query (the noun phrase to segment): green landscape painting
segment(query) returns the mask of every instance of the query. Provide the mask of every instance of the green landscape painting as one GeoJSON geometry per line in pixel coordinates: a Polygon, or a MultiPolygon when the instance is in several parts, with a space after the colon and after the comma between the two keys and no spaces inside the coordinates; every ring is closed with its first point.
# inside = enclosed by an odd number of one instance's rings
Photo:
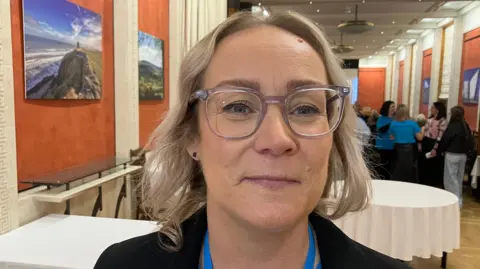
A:
{"type": "Polygon", "coordinates": [[[164,98],[164,77],[163,58],[164,42],[158,38],[143,32],[139,31],[138,36],[139,60],[139,100],[160,100],[164,98]]]}

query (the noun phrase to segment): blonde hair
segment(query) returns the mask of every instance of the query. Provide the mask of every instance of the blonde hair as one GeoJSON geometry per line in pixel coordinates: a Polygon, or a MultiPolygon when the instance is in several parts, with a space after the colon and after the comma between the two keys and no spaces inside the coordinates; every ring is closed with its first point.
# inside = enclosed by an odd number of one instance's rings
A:
{"type": "MultiPolygon", "coordinates": [[[[337,85],[347,85],[339,60],[334,55],[324,34],[312,21],[301,15],[294,12],[280,12],[267,17],[262,17],[246,13],[237,13],[218,26],[191,49],[184,58],[180,69],[178,90],[180,99],[177,104],[170,109],[167,116],[154,132],[147,147],[152,150],[151,158],[146,161],[142,189],[144,207],[149,209],[150,217],[161,224],[160,232],[162,240],[162,247],[170,251],[175,251],[181,248],[183,240],[180,224],[206,204],[206,187],[201,168],[189,155],[186,149],[199,135],[196,109],[189,106],[189,98],[194,91],[202,88],[201,82],[205,71],[215,51],[217,45],[225,38],[240,31],[261,26],[271,26],[280,28],[294,34],[309,43],[324,60],[330,83],[337,85]]],[[[363,158],[360,144],[354,133],[356,117],[347,97],[344,117],[340,125],[333,135],[333,144],[328,166],[328,177],[323,194],[315,210],[318,214],[331,219],[339,218],[347,213],[363,209],[369,203],[370,175],[363,158]],[[334,182],[344,182],[342,189],[334,182]]]]}
{"type": "Polygon", "coordinates": [[[397,121],[404,121],[410,119],[408,107],[404,104],[399,104],[396,110],[395,117],[396,122],[397,121]]]}

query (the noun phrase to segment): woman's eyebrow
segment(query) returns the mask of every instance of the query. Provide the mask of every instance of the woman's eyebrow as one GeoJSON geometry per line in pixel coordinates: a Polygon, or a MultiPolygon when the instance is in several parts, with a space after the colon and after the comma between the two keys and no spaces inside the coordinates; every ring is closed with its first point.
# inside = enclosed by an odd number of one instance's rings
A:
{"type": "Polygon", "coordinates": [[[319,81],[307,79],[302,79],[298,80],[291,80],[288,82],[286,86],[287,90],[293,90],[300,87],[316,85],[325,85],[324,83],[319,81]]]}
{"type": "MultiPolygon", "coordinates": [[[[260,91],[261,85],[258,81],[253,80],[241,79],[232,79],[230,80],[225,80],[218,83],[216,87],[225,86],[231,86],[251,89],[260,91]]],[[[295,80],[291,80],[286,83],[286,89],[290,91],[300,87],[314,85],[325,85],[323,82],[315,80],[307,79],[293,79],[295,80]]]]}
{"type": "Polygon", "coordinates": [[[230,80],[225,80],[218,83],[216,87],[225,86],[231,86],[245,88],[256,90],[260,91],[260,83],[257,81],[242,79],[234,79],[230,80]]]}

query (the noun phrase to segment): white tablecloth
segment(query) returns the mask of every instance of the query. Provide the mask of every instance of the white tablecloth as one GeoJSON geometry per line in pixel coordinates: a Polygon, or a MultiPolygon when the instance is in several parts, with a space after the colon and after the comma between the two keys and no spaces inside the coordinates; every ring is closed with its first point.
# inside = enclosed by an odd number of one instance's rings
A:
{"type": "Polygon", "coordinates": [[[364,211],[350,214],[335,221],[336,225],[350,237],[360,243],[391,257],[407,261],[412,260],[413,256],[427,258],[434,256],[441,257],[443,252],[450,252],[460,247],[460,212],[457,197],[449,192],[436,188],[415,184],[391,181],[373,180],[373,200],[370,206],[364,211]]]}
{"type": "Polygon", "coordinates": [[[146,221],[77,216],[57,215],[49,215],[1,236],[0,237],[0,269],[8,268],[23,269],[54,269],[92,269],[100,254],[110,245],[130,238],[153,232],[156,228],[155,223],[146,221]]]}
{"type": "Polygon", "coordinates": [[[472,180],[471,184],[472,188],[477,189],[478,183],[478,178],[480,175],[480,156],[477,156],[476,160],[472,169],[471,176],[472,176],[472,180]]]}

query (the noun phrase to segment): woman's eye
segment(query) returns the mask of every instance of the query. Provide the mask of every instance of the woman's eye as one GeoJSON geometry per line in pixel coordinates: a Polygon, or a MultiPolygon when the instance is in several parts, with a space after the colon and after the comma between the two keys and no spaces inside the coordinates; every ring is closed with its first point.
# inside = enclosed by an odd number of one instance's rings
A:
{"type": "Polygon", "coordinates": [[[317,107],[303,105],[304,106],[299,106],[294,109],[292,114],[304,115],[317,114],[321,112],[316,108],[317,107]]]}
{"type": "Polygon", "coordinates": [[[233,113],[247,114],[253,112],[253,110],[245,104],[241,103],[233,103],[225,106],[223,109],[224,112],[233,113]]]}

